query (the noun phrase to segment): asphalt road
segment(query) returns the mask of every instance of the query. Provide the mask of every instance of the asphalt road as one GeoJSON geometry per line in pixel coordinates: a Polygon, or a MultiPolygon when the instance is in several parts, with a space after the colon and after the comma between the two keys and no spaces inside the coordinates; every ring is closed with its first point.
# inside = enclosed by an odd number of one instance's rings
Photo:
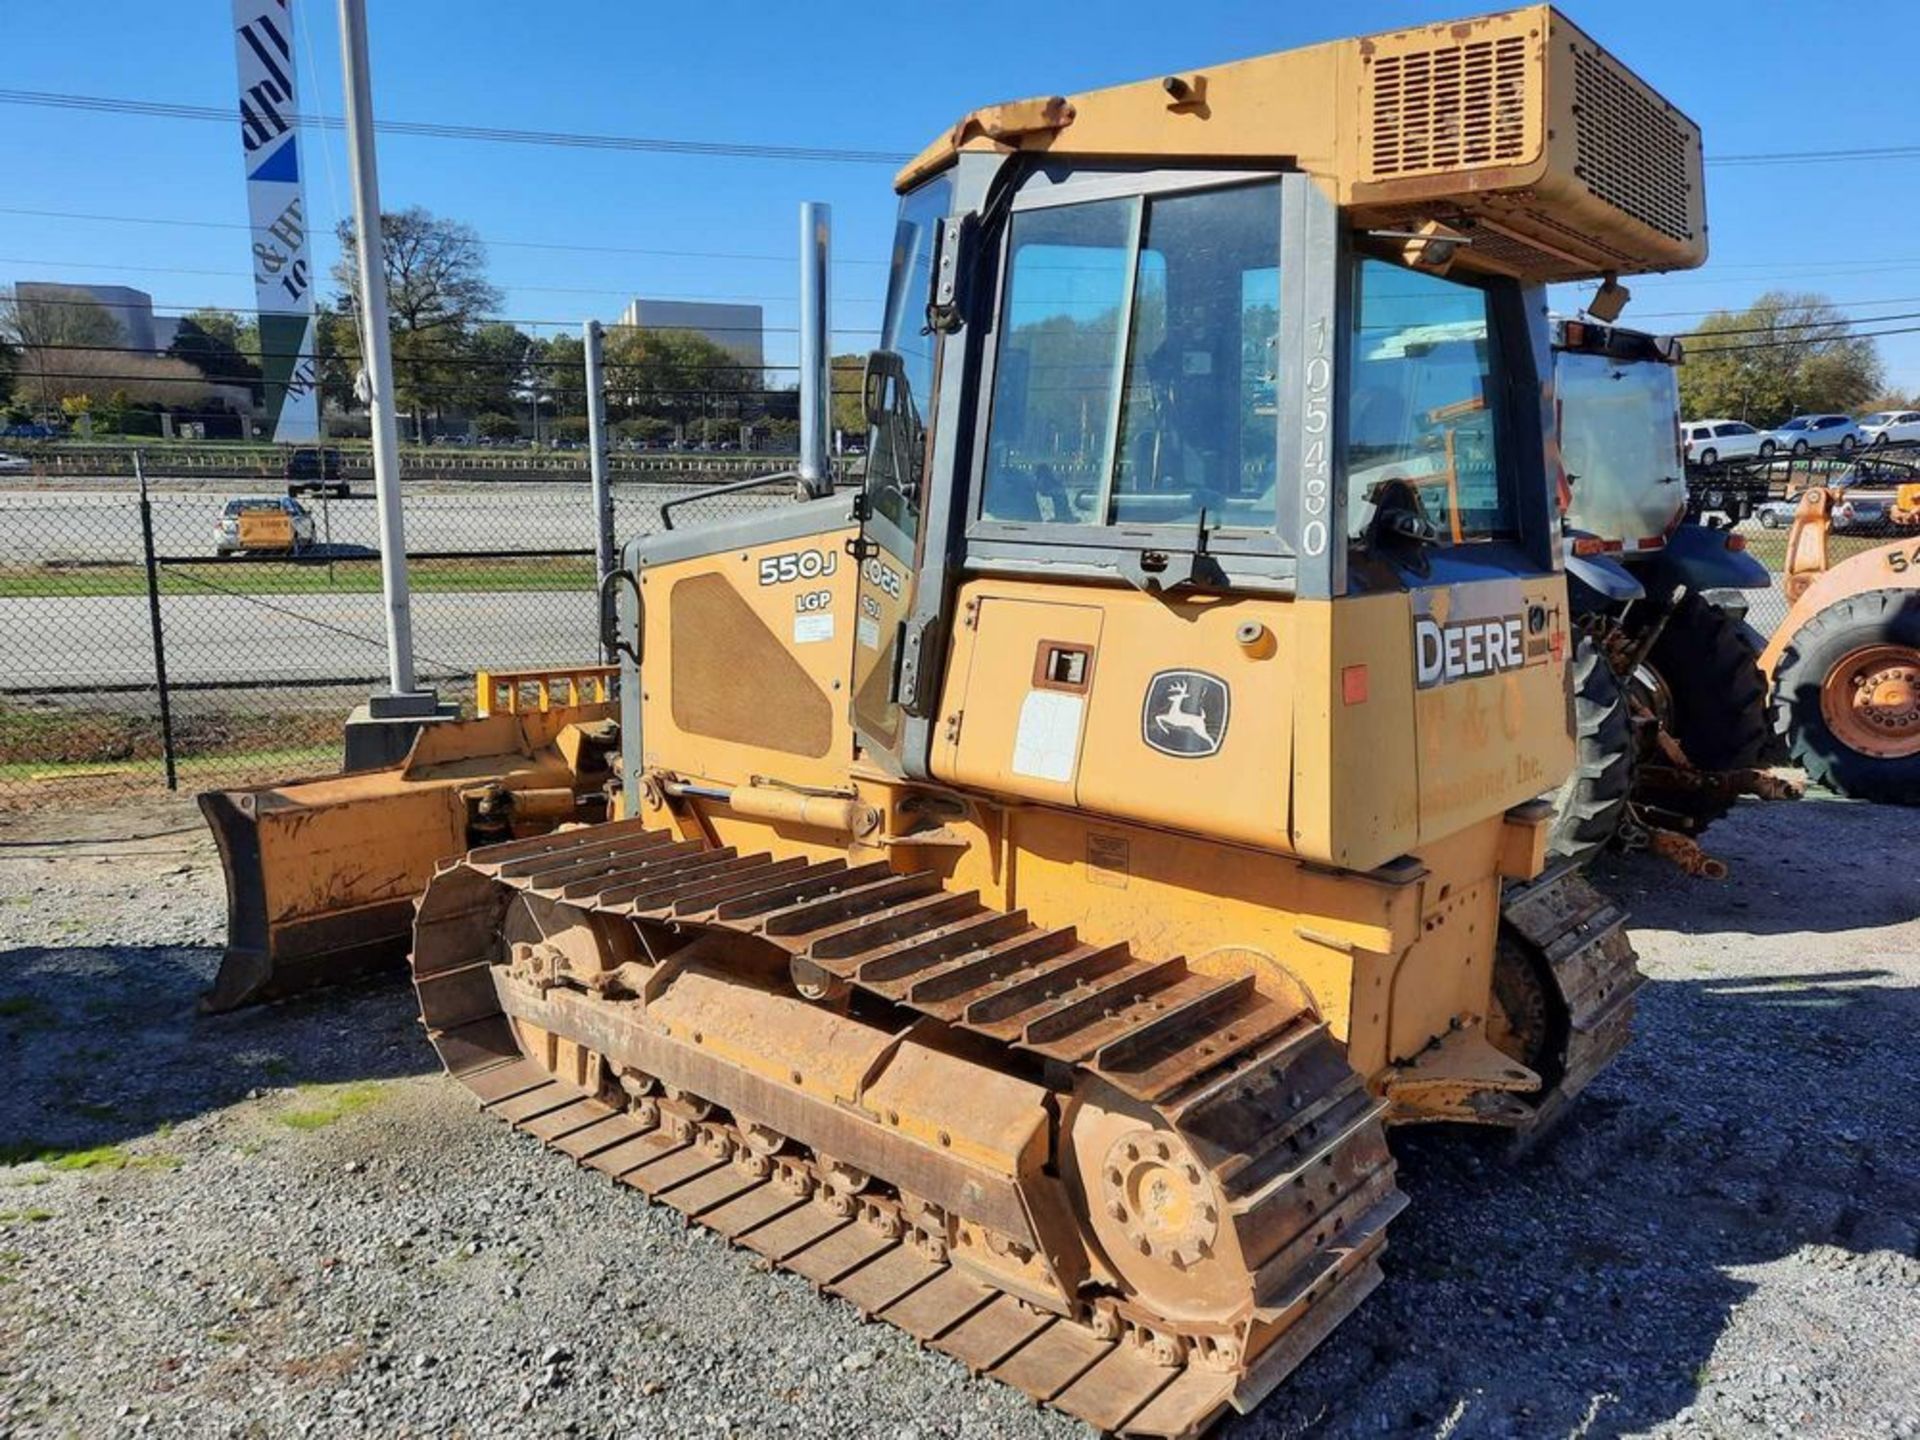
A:
{"type": "MultiPolygon", "coordinates": [[[[174,683],[374,677],[386,672],[382,598],[376,591],[335,595],[169,595],[162,614],[169,678],[174,683]]],[[[422,670],[440,673],[593,661],[596,648],[596,602],[589,590],[557,592],[421,593],[412,598],[416,658],[422,670]]],[[[9,687],[150,684],[154,672],[147,600],[140,595],[24,600],[0,598],[0,657],[9,687]]]]}
{"type": "MultiPolygon", "coordinates": [[[[594,517],[588,485],[581,482],[425,482],[403,488],[408,549],[433,552],[585,550],[594,545],[594,517]]],[[[72,480],[53,487],[0,489],[0,565],[119,561],[139,564],[143,554],[137,495],[129,482],[72,480]]],[[[246,482],[220,481],[190,486],[170,482],[152,492],[155,548],[162,557],[213,556],[215,527],[227,499],[279,493],[246,482]]],[[[302,499],[315,518],[317,539],[348,550],[374,551],[378,540],[377,512],[369,492],[344,500],[302,499]]],[[[652,483],[615,485],[616,534],[624,540],[658,530],[658,504],[711,486],[652,483]]],[[[727,496],[684,511],[684,521],[784,503],[791,491],[782,486],[765,494],[727,496]]]]}

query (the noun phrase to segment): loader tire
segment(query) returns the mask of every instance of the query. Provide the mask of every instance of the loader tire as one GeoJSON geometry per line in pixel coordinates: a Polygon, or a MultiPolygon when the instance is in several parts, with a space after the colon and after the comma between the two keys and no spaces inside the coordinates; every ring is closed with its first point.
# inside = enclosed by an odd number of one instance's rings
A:
{"type": "Polygon", "coordinates": [[[1920,804],[1920,595],[1906,589],[1877,589],[1847,597],[1816,613],[1789,639],[1776,669],[1772,708],[1773,722],[1793,758],[1813,781],[1850,798],[1906,805],[1920,804]]]}
{"type": "Polygon", "coordinates": [[[1573,668],[1576,750],[1574,769],[1553,797],[1554,817],[1548,840],[1549,860],[1585,864],[1611,841],[1622,825],[1633,786],[1636,762],[1628,702],[1623,685],[1592,638],[1581,635],[1576,646],[1573,668]]]}
{"type": "Polygon", "coordinates": [[[1772,763],[1772,736],[1765,680],[1758,666],[1758,653],[1741,622],[1699,595],[1689,593],[1679,600],[1646,661],[1665,687],[1668,700],[1665,718],[1689,760],[1701,770],[1756,768],[1772,763]]]}

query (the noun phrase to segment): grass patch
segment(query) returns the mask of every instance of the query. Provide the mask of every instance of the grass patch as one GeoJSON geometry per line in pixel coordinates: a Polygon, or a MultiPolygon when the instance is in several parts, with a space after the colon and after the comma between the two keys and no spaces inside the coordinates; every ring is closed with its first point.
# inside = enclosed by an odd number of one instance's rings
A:
{"type": "Polygon", "coordinates": [[[178,1156],[165,1154],[147,1155],[132,1155],[119,1146],[108,1145],[41,1156],[48,1169],[59,1171],[77,1171],[99,1169],[176,1169],[183,1163],[178,1156]]]}
{"type": "MultiPolygon", "coordinates": [[[[54,1171],[69,1171],[137,1169],[176,1169],[183,1163],[179,1156],[168,1154],[134,1155],[115,1145],[74,1148],[49,1147],[39,1141],[30,1140],[0,1145],[0,1165],[11,1166],[37,1162],[54,1171]]],[[[19,1183],[44,1183],[45,1176],[19,1183]]]]}
{"type": "MultiPolygon", "coordinates": [[[[276,595],[380,593],[381,578],[376,556],[367,555],[323,561],[312,560],[171,565],[160,570],[162,596],[204,595],[225,591],[256,595],[276,595]]],[[[593,560],[582,557],[532,557],[473,560],[415,560],[408,565],[412,589],[431,594],[590,590],[596,582],[593,560]]],[[[146,595],[148,589],[143,565],[57,563],[0,566],[0,598],[33,600],[146,595]]]]}
{"type": "Polygon", "coordinates": [[[46,1209],[36,1209],[0,1211],[0,1225],[36,1224],[47,1222],[54,1218],[54,1213],[46,1209]]]}
{"type": "MultiPolygon", "coordinates": [[[[143,702],[138,710],[84,709],[47,704],[0,703],[0,780],[55,778],[84,771],[119,773],[142,766],[158,771],[163,751],[157,713],[143,702]]],[[[296,756],[303,765],[322,756],[328,768],[336,768],[340,726],[338,710],[303,711],[209,711],[175,715],[175,745],[183,777],[199,771],[229,772],[237,766],[273,764],[296,756]]]]}
{"type": "Polygon", "coordinates": [[[305,1099],[305,1103],[279,1113],[275,1118],[282,1124],[295,1130],[310,1131],[322,1129],[349,1115],[376,1105],[383,1097],[383,1087],[371,1081],[338,1085],[311,1085],[299,1087],[299,1092],[305,1099]]]}

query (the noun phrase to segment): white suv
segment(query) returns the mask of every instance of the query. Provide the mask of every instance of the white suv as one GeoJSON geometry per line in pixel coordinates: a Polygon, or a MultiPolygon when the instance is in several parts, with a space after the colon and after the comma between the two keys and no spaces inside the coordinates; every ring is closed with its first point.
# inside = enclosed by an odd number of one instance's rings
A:
{"type": "Polygon", "coordinates": [[[1858,423],[1864,443],[1872,445],[1901,442],[1920,441],[1920,410],[1895,410],[1878,412],[1862,417],[1858,423]]]}
{"type": "Polygon", "coordinates": [[[1725,419],[1709,419],[1684,423],[1682,432],[1687,463],[1710,467],[1724,460],[1748,458],[1770,458],[1776,450],[1776,443],[1767,433],[1740,421],[1725,419]]]}
{"type": "Polygon", "coordinates": [[[1861,429],[1851,417],[1841,414],[1807,414],[1792,417],[1772,433],[1777,447],[1795,456],[1804,456],[1815,450],[1834,449],[1846,454],[1862,443],[1861,429]]]}

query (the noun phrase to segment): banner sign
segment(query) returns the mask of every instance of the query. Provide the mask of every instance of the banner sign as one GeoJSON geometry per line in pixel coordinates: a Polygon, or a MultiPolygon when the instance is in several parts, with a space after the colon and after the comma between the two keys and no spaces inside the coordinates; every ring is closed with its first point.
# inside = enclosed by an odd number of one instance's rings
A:
{"type": "Polygon", "coordinates": [[[314,276],[297,132],[292,0],[233,0],[241,128],[251,223],[250,258],[255,280],[268,435],[276,443],[311,441],[319,436],[319,399],[313,311],[314,276]]]}

